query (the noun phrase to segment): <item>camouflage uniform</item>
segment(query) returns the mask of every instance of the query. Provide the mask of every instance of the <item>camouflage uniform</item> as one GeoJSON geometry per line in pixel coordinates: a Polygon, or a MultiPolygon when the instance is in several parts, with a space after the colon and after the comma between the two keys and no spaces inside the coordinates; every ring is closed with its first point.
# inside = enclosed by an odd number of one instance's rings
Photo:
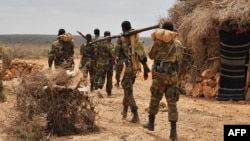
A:
{"type": "MultiPolygon", "coordinates": [[[[97,58],[96,60],[97,56],[97,53],[98,47],[100,43],[99,42],[94,44],[93,43],[94,48],[93,53],[95,54],[93,54],[94,56],[91,60],[91,69],[93,73],[92,72],[93,76],[92,78],[93,80],[93,86],[94,84],[93,90],[96,90],[97,88],[98,82],[98,78],[99,80],[97,73],[97,58]]],[[[100,36],[99,35],[95,35],[93,39],[92,40],[92,41],[99,40],[100,38],[100,36]]]]}
{"type": "Polygon", "coordinates": [[[111,95],[112,87],[113,68],[113,58],[114,46],[111,42],[105,41],[98,44],[97,51],[97,73],[96,75],[98,79],[97,84],[97,88],[98,88],[102,89],[105,81],[105,77],[107,77],[106,87],[106,91],[108,95],[111,95]]]}
{"type": "MultiPolygon", "coordinates": [[[[116,82],[115,86],[119,87],[120,85],[120,81],[121,81],[120,79],[120,75],[122,70],[123,64],[123,60],[121,58],[117,57],[115,66],[115,70],[116,76],[115,74],[116,82]]],[[[116,56],[118,55],[116,54],[120,54],[115,52],[116,56]]]]}
{"type": "Polygon", "coordinates": [[[151,93],[151,97],[149,109],[149,113],[150,115],[154,115],[158,113],[159,105],[164,93],[168,104],[168,117],[169,121],[177,121],[178,119],[178,113],[176,103],[179,99],[179,94],[177,90],[176,91],[176,86],[178,79],[178,74],[177,76],[178,68],[178,64],[176,58],[175,47],[174,40],[173,40],[168,43],[165,43],[161,41],[155,41],[150,51],[149,52],[149,58],[154,60],[154,63],[152,67],[152,74],[153,79],[152,84],[150,89],[151,93]]]}
{"type": "Polygon", "coordinates": [[[133,115],[138,114],[137,111],[138,108],[136,104],[135,100],[133,96],[133,84],[134,80],[133,79],[135,78],[132,66],[131,53],[131,44],[129,38],[130,37],[125,36],[123,37],[118,38],[116,47],[115,52],[118,53],[117,56],[122,62],[122,64],[125,63],[126,67],[124,76],[122,80],[121,79],[121,84],[124,90],[124,94],[123,103],[124,109],[122,113],[124,118],[127,116],[127,109],[130,105],[131,111],[135,114],[133,115]]]}
{"type": "Polygon", "coordinates": [[[81,64],[80,69],[83,73],[83,76],[85,80],[87,80],[88,74],[89,73],[91,85],[91,90],[93,90],[95,86],[94,83],[94,72],[95,72],[94,70],[95,64],[92,63],[95,63],[95,46],[93,44],[87,43],[86,44],[82,44],[80,47],[80,53],[82,57],[81,58],[81,64]]]}
{"type": "Polygon", "coordinates": [[[53,42],[52,45],[51,49],[49,53],[48,62],[50,69],[54,61],[54,64],[56,68],[61,67],[65,69],[72,70],[74,69],[74,62],[73,58],[74,52],[74,43],[71,41],[67,42],[63,41],[58,38],[58,39],[53,42]]]}
{"type": "Polygon", "coordinates": [[[170,132],[170,136],[169,136],[171,140],[176,140],[177,138],[176,123],[178,120],[177,102],[179,99],[179,92],[180,94],[179,88],[175,85],[177,85],[178,78],[179,62],[182,55],[181,48],[180,50],[181,42],[176,39],[172,39],[170,42],[166,43],[162,41],[156,40],[155,40],[153,45],[148,54],[150,59],[154,60],[154,62],[152,68],[152,77],[153,79],[152,84],[150,88],[151,94],[151,98],[149,106],[149,121],[148,123],[143,125],[144,128],[148,128],[149,130],[154,131],[154,126],[155,116],[158,112],[159,108],[159,104],[164,94],[168,105],[168,119],[171,124],[170,132]]]}

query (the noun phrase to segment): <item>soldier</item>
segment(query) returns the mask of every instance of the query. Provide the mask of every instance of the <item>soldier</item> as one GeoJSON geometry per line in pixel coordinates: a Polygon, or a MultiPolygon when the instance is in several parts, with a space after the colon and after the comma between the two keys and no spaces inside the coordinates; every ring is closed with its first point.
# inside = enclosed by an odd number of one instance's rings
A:
{"type": "MultiPolygon", "coordinates": [[[[155,61],[152,67],[152,75],[153,79],[152,84],[150,89],[151,93],[151,98],[149,106],[149,122],[143,125],[143,127],[151,131],[154,131],[155,116],[158,112],[159,108],[159,104],[164,94],[168,105],[168,119],[171,124],[170,135],[170,139],[177,140],[176,123],[178,119],[177,102],[179,99],[179,95],[176,84],[177,84],[178,78],[178,58],[177,47],[175,42],[180,43],[174,36],[168,43],[158,39],[154,39],[154,43],[152,47],[149,51],[149,58],[155,61]]],[[[177,35],[177,33],[173,31],[174,27],[173,23],[166,21],[162,26],[165,33],[167,32],[176,33],[173,35],[177,35]]]]}
{"type": "MultiPolygon", "coordinates": [[[[122,62],[124,71],[125,69],[123,76],[121,80],[121,84],[124,90],[123,106],[123,110],[121,114],[122,114],[123,118],[125,118],[127,117],[128,107],[130,106],[131,111],[133,114],[133,116],[131,122],[135,123],[139,122],[139,118],[137,108],[138,110],[135,100],[133,96],[133,83],[135,78],[135,74],[133,71],[133,67],[131,53],[131,43],[130,38],[132,35],[128,36],[123,36],[118,38],[116,47],[115,49],[120,60],[121,58],[122,62]]],[[[123,33],[125,33],[131,31],[131,25],[129,21],[123,21],[121,25],[123,33]]]]}
{"type": "Polygon", "coordinates": [[[88,73],[90,77],[90,81],[91,85],[90,90],[93,91],[95,89],[94,78],[93,79],[94,75],[94,70],[93,65],[94,67],[93,63],[95,59],[95,46],[92,44],[91,43],[92,39],[91,34],[87,34],[86,37],[87,41],[86,43],[81,45],[80,48],[81,59],[80,63],[81,62],[79,69],[83,72],[83,76],[84,80],[87,80],[88,73]]]}
{"type": "Polygon", "coordinates": [[[51,68],[54,61],[54,64],[55,68],[61,67],[68,70],[73,70],[74,68],[74,62],[73,58],[74,52],[74,47],[73,38],[71,34],[69,33],[65,33],[65,30],[63,29],[59,29],[58,33],[58,37],[57,38],[52,44],[52,45],[51,49],[49,53],[48,62],[49,68],[51,68]]]}
{"type": "MultiPolygon", "coordinates": [[[[93,72],[93,76],[94,90],[98,89],[97,88],[98,79],[99,79],[97,75],[97,66],[96,66],[97,64],[96,59],[92,59],[92,63],[91,67],[93,72]]],[[[100,30],[97,28],[95,28],[94,31],[94,38],[93,36],[92,41],[94,41],[100,39],[100,30]]],[[[99,43],[96,43],[94,45],[96,49],[97,47],[98,48],[99,43]]],[[[95,56],[96,58],[96,54],[97,50],[95,49],[95,56]]],[[[98,90],[97,92],[99,92],[98,90]]]]}
{"type": "Polygon", "coordinates": [[[97,27],[95,30],[94,28],[94,35],[95,35],[93,39],[93,41],[100,39],[100,31],[97,27]]]}
{"type": "MultiPolygon", "coordinates": [[[[98,91],[98,93],[100,93],[99,89],[102,89],[105,81],[105,77],[107,78],[106,87],[106,91],[108,96],[111,96],[112,86],[113,69],[114,59],[114,46],[111,42],[111,40],[109,37],[108,39],[100,43],[97,48],[97,75],[96,75],[98,79],[97,85],[98,91]]],[[[104,37],[110,36],[110,32],[109,31],[105,31],[104,33],[104,37]]]]}

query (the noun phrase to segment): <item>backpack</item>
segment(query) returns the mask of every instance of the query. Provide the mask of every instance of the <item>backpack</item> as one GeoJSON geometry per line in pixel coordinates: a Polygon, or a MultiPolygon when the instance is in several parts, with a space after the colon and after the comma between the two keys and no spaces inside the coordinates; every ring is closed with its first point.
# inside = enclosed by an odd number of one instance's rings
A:
{"type": "Polygon", "coordinates": [[[165,58],[164,62],[177,62],[178,64],[179,65],[183,58],[184,47],[183,46],[181,42],[177,39],[176,40],[177,33],[173,31],[162,29],[158,29],[150,35],[153,41],[158,41],[156,40],[166,43],[169,49],[168,50],[168,54],[166,56],[166,60],[165,58]]]}
{"type": "Polygon", "coordinates": [[[65,42],[69,42],[73,41],[73,37],[71,33],[68,33],[60,35],[59,36],[58,38],[63,41],[65,42]]]}
{"type": "Polygon", "coordinates": [[[158,40],[162,41],[166,43],[167,43],[169,42],[177,36],[177,32],[172,31],[163,29],[158,29],[154,31],[151,35],[151,37],[153,41],[158,40]]]}

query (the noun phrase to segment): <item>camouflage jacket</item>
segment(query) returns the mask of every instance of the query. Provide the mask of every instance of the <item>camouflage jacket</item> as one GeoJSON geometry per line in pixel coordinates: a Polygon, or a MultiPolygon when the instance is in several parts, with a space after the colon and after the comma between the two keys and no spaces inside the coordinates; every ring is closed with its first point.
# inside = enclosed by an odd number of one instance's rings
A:
{"type": "Polygon", "coordinates": [[[74,53],[74,43],[72,41],[68,42],[65,42],[61,40],[58,39],[56,40],[52,43],[51,49],[49,53],[49,61],[48,61],[50,68],[52,64],[54,59],[61,60],[66,60],[72,57],[73,57],[74,53]]]}
{"type": "Polygon", "coordinates": [[[104,42],[99,43],[96,48],[97,48],[96,51],[97,64],[103,64],[101,65],[109,64],[113,64],[114,60],[114,45],[111,43],[107,41],[102,41],[104,42]]]}
{"type": "MultiPolygon", "coordinates": [[[[152,47],[150,49],[148,53],[150,59],[154,60],[154,65],[161,65],[161,67],[165,65],[162,64],[167,64],[167,67],[174,67],[173,71],[178,71],[180,62],[181,62],[183,52],[183,48],[181,43],[179,40],[175,39],[174,39],[167,43],[164,42],[159,40],[155,40],[152,47]]],[[[152,67],[152,71],[153,70],[154,68],[152,67]]],[[[162,68],[165,69],[167,68],[162,68]]]]}
{"type": "Polygon", "coordinates": [[[115,48],[115,52],[116,56],[120,58],[121,59],[131,59],[131,44],[129,38],[130,37],[125,36],[123,37],[118,38],[117,43],[115,48]]]}
{"type": "Polygon", "coordinates": [[[82,57],[82,60],[84,58],[88,58],[92,60],[95,59],[96,53],[95,52],[95,48],[96,48],[93,44],[87,43],[83,44],[80,46],[80,53],[82,57]]]}
{"type": "Polygon", "coordinates": [[[179,51],[180,46],[182,46],[181,42],[176,39],[172,40],[168,43],[166,43],[162,41],[156,40],[153,45],[150,49],[148,53],[150,59],[151,59],[158,63],[165,62],[170,62],[175,63],[173,62],[179,61],[181,60],[182,52],[179,51]]]}

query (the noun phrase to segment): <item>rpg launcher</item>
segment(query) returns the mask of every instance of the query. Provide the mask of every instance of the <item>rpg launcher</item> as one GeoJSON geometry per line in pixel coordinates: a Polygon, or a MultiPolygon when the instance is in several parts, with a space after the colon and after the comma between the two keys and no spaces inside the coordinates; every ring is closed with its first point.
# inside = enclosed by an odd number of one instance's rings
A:
{"type": "Polygon", "coordinates": [[[128,32],[121,33],[120,35],[108,36],[102,39],[99,39],[92,42],[93,43],[101,42],[107,40],[107,39],[111,39],[118,38],[122,36],[128,36],[136,34],[142,32],[149,30],[156,29],[154,28],[159,28],[160,27],[159,23],[158,25],[156,25],[140,29],[132,30],[128,32]]]}

